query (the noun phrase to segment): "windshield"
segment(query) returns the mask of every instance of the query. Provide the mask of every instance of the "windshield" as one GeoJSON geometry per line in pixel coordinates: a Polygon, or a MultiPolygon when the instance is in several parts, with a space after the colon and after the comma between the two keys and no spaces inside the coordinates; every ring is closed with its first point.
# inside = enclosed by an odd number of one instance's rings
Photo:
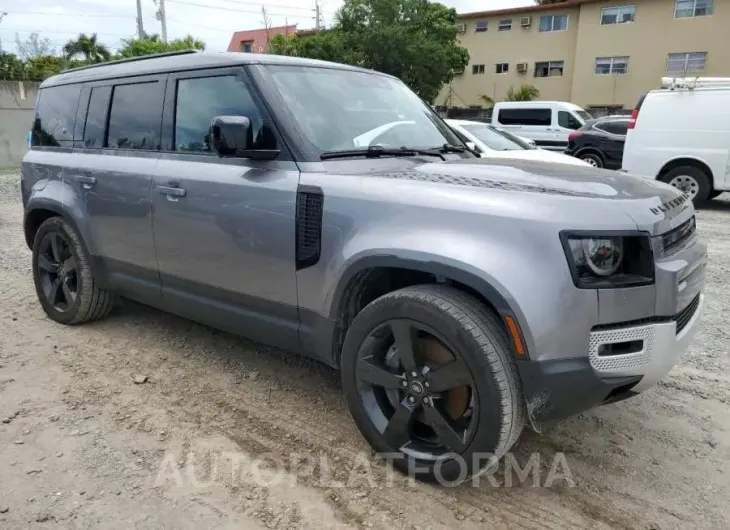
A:
{"type": "Polygon", "coordinates": [[[512,135],[496,129],[486,124],[470,123],[472,124],[461,124],[463,128],[491,149],[499,151],[521,150],[530,149],[529,144],[521,141],[512,135]]]}
{"type": "Polygon", "coordinates": [[[593,120],[594,118],[591,114],[586,111],[582,109],[572,111],[583,119],[583,121],[593,120]]]}
{"type": "Polygon", "coordinates": [[[377,145],[386,148],[439,148],[446,144],[462,146],[461,142],[423,101],[398,80],[372,73],[326,68],[269,65],[266,70],[296,125],[321,153],[366,148],[377,145]]]}

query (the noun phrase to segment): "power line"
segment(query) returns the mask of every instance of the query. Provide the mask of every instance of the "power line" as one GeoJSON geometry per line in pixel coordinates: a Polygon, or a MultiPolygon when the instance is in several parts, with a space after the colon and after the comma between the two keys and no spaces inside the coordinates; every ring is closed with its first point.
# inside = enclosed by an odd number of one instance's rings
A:
{"type": "MultiPolygon", "coordinates": [[[[62,31],[56,30],[36,29],[13,28],[0,28],[0,31],[4,31],[33,33],[44,34],[48,33],[65,34],[72,34],[77,35],[80,33],[84,33],[76,30],[72,31],[62,31]]],[[[133,36],[133,33],[121,34],[115,34],[95,32],[89,32],[101,36],[126,37],[133,36]]]]}
{"type": "MultiPolygon", "coordinates": [[[[171,3],[182,5],[204,8],[225,11],[231,12],[260,14],[260,10],[249,10],[219,6],[213,6],[179,0],[167,0],[171,3]]],[[[283,13],[271,13],[270,16],[291,16],[301,18],[314,18],[314,16],[306,16],[301,14],[283,13]]]]}
{"type": "Polygon", "coordinates": [[[25,12],[13,11],[8,14],[17,15],[46,16],[51,16],[55,17],[60,16],[66,16],[88,18],[105,18],[128,19],[133,19],[134,17],[123,15],[90,14],[88,13],[61,13],[39,12],[25,12]]]}
{"type": "MultiPolygon", "coordinates": [[[[269,8],[278,8],[298,10],[313,11],[313,9],[309,7],[304,7],[287,5],[275,4],[266,4],[267,12],[269,8]]],[[[260,6],[262,2],[251,2],[240,0],[221,0],[227,3],[239,4],[244,5],[249,5],[260,6]]]]}

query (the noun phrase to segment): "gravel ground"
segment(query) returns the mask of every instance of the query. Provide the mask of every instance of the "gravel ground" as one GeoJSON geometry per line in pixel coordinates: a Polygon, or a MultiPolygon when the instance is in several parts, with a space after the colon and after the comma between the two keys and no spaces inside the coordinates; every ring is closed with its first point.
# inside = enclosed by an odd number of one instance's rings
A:
{"type": "Polygon", "coordinates": [[[507,486],[511,475],[503,469],[481,484],[447,488],[412,483],[375,461],[348,414],[335,372],[313,362],[265,347],[129,302],[122,302],[107,320],[83,327],[60,327],[42,315],[30,277],[30,253],[23,242],[17,172],[0,171],[0,528],[381,528],[385,529],[470,528],[730,528],[730,387],[727,316],[730,312],[730,197],[720,198],[698,214],[698,228],[711,245],[706,302],[700,333],[682,363],[657,387],[633,399],[591,411],[564,422],[540,437],[525,431],[513,456],[524,467],[536,454],[540,461],[530,479],[507,486]],[[550,472],[563,456],[559,479],[549,484],[550,472]],[[308,461],[293,460],[289,454],[307,455],[308,461]]]}

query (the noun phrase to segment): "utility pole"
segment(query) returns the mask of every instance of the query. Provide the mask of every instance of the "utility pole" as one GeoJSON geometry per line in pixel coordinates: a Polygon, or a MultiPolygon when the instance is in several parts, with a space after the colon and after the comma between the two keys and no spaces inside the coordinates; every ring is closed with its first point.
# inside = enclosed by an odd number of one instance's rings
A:
{"type": "Polygon", "coordinates": [[[142,10],[141,0],[136,0],[137,14],[137,28],[138,38],[141,39],[145,38],[145,34],[143,25],[142,10]]]}
{"type": "MultiPolygon", "coordinates": [[[[1,23],[3,18],[9,13],[5,12],[0,12],[0,23],[1,23]]],[[[3,52],[2,47],[2,41],[0,38],[0,54],[4,53],[3,52]]]]}
{"type": "Polygon", "coordinates": [[[320,5],[318,0],[316,1],[315,2],[315,26],[318,31],[322,29],[321,26],[321,10],[320,5]]]}
{"type": "Polygon", "coordinates": [[[161,22],[161,35],[163,42],[167,43],[167,28],[165,7],[164,0],[155,0],[155,3],[160,7],[156,14],[156,18],[161,22]]]}

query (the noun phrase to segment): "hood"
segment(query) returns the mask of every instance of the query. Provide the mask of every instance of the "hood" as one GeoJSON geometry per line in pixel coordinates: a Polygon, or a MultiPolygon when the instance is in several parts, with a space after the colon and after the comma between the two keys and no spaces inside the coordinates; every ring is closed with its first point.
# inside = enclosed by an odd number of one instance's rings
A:
{"type": "Polygon", "coordinates": [[[567,164],[588,167],[593,167],[585,162],[574,157],[563,154],[541,149],[526,149],[524,150],[500,151],[493,150],[482,155],[483,158],[513,159],[518,160],[531,160],[567,164]]]}

